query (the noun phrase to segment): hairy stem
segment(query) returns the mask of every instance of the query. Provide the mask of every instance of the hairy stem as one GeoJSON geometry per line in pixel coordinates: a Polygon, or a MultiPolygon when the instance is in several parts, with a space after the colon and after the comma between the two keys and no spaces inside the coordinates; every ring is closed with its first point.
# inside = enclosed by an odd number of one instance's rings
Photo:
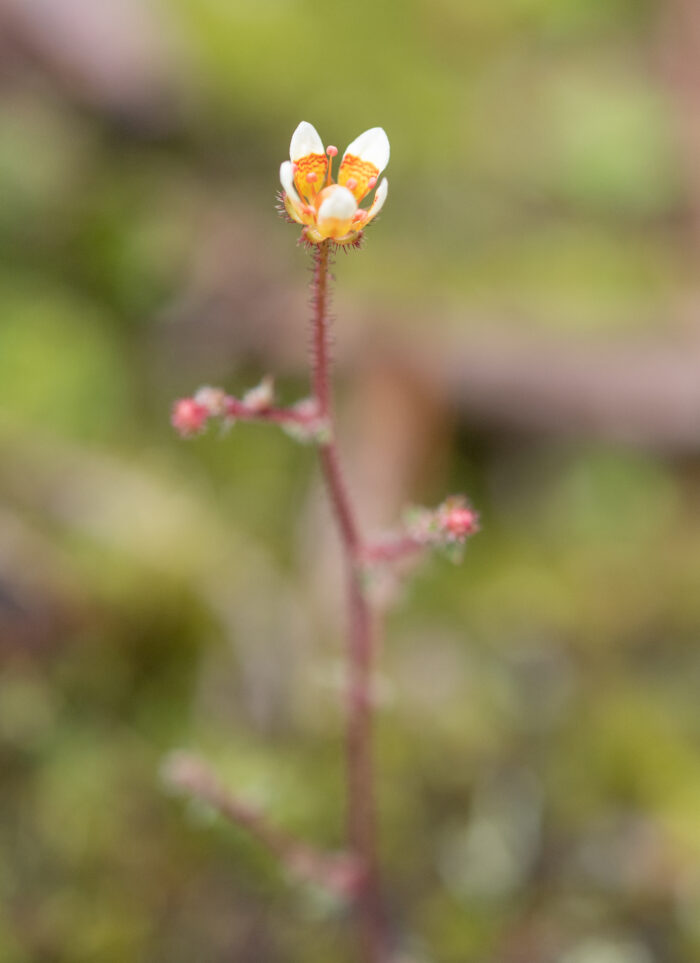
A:
{"type": "Polygon", "coordinates": [[[349,623],[348,633],[347,752],[347,797],[348,845],[360,868],[361,878],[356,897],[356,917],[364,963],[386,963],[385,936],[379,882],[372,745],[372,714],[371,677],[374,649],[372,613],[364,590],[360,567],[363,560],[363,545],[355,515],[342,475],[334,434],[330,378],[329,333],[329,268],[330,246],[328,240],[314,248],[312,343],[312,389],[321,415],[330,427],[330,440],[320,445],[320,460],[334,515],[341,539],[345,558],[349,623]]]}

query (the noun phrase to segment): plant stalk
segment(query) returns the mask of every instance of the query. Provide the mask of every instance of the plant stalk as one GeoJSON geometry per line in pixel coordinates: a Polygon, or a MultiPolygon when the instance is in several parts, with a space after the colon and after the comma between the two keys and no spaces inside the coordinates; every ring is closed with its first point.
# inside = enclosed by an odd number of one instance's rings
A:
{"type": "Polygon", "coordinates": [[[379,879],[372,737],[373,733],[373,714],[371,679],[374,656],[374,624],[361,573],[364,547],[353,507],[350,501],[341,470],[334,432],[330,375],[329,310],[329,280],[330,242],[326,241],[314,247],[312,339],[312,390],[321,416],[329,426],[329,439],[319,445],[320,461],[334,516],[341,539],[346,570],[348,617],[346,733],[347,747],[347,831],[349,851],[357,861],[361,874],[355,907],[355,916],[360,941],[363,963],[387,963],[385,930],[379,879]]]}

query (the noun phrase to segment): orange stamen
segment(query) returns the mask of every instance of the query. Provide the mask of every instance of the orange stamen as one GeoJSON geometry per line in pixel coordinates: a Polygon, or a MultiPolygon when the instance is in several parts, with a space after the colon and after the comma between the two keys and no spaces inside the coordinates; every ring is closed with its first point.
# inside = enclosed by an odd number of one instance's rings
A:
{"type": "Polygon", "coordinates": [[[331,183],[332,177],[332,160],[337,156],[338,152],[338,148],[334,145],[330,145],[326,148],[326,152],[329,158],[327,174],[326,184],[328,187],[331,183]]]}

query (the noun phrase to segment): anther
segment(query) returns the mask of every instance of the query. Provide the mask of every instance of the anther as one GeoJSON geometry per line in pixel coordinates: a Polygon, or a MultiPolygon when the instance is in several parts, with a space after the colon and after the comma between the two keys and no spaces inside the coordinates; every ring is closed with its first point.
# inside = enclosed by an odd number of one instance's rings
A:
{"type": "Polygon", "coordinates": [[[347,188],[352,191],[353,190],[357,187],[358,183],[357,179],[355,178],[349,178],[346,183],[347,188]]]}
{"type": "Polygon", "coordinates": [[[370,190],[374,188],[377,182],[377,178],[378,177],[374,176],[369,179],[368,184],[368,189],[370,190]]]}
{"type": "Polygon", "coordinates": [[[326,148],[326,152],[330,158],[334,158],[338,153],[338,148],[332,145],[330,145],[326,148]]]}
{"type": "Polygon", "coordinates": [[[312,183],[316,181],[318,179],[318,175],[317,172],[311,172],[307,173],[305,178],[308,183],[312,183]]]}

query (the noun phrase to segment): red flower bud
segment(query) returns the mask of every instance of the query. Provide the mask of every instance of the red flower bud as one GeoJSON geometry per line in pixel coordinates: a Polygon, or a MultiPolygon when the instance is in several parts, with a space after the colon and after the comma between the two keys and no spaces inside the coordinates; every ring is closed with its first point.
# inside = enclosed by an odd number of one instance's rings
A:
{"type": "Polygon", "coordinates": [[[441,530],[449,541],[461,541],[478,531],[478,514],[466,504],[464,500],[460,498],[447,500],[438,510],[438,517],[441,530]]]}
{"type": "Polygon", "coordinates": [[[202,431],[206,424],[209,414],[207,407],[192,398],[183,398],[174,403],[170,422],[182,437],[190,437],[202,431]]]}

